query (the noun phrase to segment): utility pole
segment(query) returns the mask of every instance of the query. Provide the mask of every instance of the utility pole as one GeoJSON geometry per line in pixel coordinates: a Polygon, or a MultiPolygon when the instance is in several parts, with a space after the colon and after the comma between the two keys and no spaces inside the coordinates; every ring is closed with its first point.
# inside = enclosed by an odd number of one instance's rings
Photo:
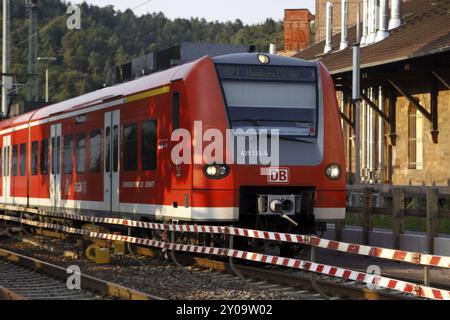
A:
{"type": "Polygon", "coordinates": [[[9,99],[9,92],[12,88],[12,77],[10,73],[10,0],[3,0],[3,19],[2,46],[2,101],[1,110],[2,116],[7,116],[8,111],[9,99]]]}
{"type": "Polygon", "coordinates": [[[360,4],[359,0],[357,2],[356,36],[355,44],[353,46],[353,63],[352,86],[352,98],[354,103],[355,111],[354,113],[355,117],[354,123],[355,133],[355,184],[359,185],[361,183],[360,156],[360,4]]]}
{"type": "Polygon", "coordinates": [[[39,80],[37,70],[38,41],[37,34],[37,18],[38,0],[27,0],[27,8],[29,16],[29,25],[28,54],[28,94],[27,99],[29,102],[34,101],[39,101],[39,80]]]}
{"type": "Polygon", "coordinates": [[[46,62],[45,77],[45,102],[49,103],[49,64],[52,62],[57,60],[57,58],[53,57],[37,57],[37,60],[40,61],[44,61],[46,62]]]}

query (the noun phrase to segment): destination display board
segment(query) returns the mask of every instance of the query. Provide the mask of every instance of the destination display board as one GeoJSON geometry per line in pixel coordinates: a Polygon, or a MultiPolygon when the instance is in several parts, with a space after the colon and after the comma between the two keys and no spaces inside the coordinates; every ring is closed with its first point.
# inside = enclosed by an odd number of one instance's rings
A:
{"type": "Polygon", "coordinates": [[[272,81],[306,82],[316,82],[316,69],[312,67],[275,66],[265,65],[264,66],[254,65],[244,65],[222,64],[217,64],[216,67],[221,80],[249,80],[272,81]]]}

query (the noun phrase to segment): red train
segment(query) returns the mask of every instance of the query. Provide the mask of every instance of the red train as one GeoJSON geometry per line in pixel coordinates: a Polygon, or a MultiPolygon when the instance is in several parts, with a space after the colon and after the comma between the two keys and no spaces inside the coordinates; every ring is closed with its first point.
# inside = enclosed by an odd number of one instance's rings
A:
{"type": "Polygon", "coordinates": [[[273,55],[250,53],[229,55],[213,58],[207,57],[126,83],[103,89],[0,122],[1,164],[1,202],[51,210],[106,216],[118,216],[139,219],[208,224],[225,223],[283,231],[312,232],[317,224],[332,220],[342,220],[345,216],[345,183],[343,141],[333,83],[326,69],[320,63],[273,55]],[[252,141],[262,141],[264,129],[269,132],[267,138],[268,150],[250,148],[252,141]],[[222,149],[225,161],[207,163],[201,155],[208,152],[216,157],[222,149]],[[276,165],[261,162],[261,155],[278,158],[276,165]],[[193,134],[189,141],[179,137],[184,133],[193,134]],[[244,136],[244,144],[237,143],[238,136],[244,136]],[[231,141],[216,141],[220,135],[231,141]],[[180,144],[193,150],[180,149],[180,144]],[[213,141],[217,148],[211,152],[213,141]]]}

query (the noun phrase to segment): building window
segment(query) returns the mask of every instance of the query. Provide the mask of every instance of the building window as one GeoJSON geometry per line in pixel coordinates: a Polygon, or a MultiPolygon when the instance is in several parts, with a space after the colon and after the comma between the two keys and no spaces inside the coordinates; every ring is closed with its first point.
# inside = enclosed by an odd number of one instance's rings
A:
{"type": "Polygon", "coordinates": [[[20,145],[20,176],[25,176],[26,172],[26,144],[24,143],[20,145]]]}
{"type": "Polygon", "coordinates": [[[38,141],[34,141],[33,143],[32,141],[32,175],[34,176],[38,174],[38,159],[39,155],[38,146],[38,141]]]}
{"type": "Polygon", "coordinates": [[[49,143],[48,139],[45,139],[41,141],[40,163],[41,175],[47,175],[48,173],[48,153],[49,143]]]}
{"type": "Polygon", "coordinates": [[[409,106],[408,115],[408,169],[423,169],[423,116],[414,106],[409,106]]]}
{"type": "Polygon", "coordinates": [[[131,124],[124,127],[124,171],[133,171],[137,170],[137,124],[131,124]]]}
{"type": "Polygon", "coordinates": [[[18,172],[18,145],[16,144],[17,145],[13,145],[12,152],[12,158],[11,175],[13,176],[17,176],[18,172]]]}
{"type": "Polygon", "coordinates": [[[90,133],[90,172],[95,173],[96,173],[100,172],[101,168],[101,131],[99,130],[92,130],[90,133]]]}
{"type": "Polygon", "coordinates": [[[81,133],[76,135],[76,172],[79,173],[85,173],[86,167],[86,138],[85,133],[81,133]]]}
{"type": "Polygon", "coordinates": [[[64,174],[72,174],[73,170],[73,136],[71,135],[68,135],[64,136],[64,145],[63,149],[64,155],[64,174]]]}

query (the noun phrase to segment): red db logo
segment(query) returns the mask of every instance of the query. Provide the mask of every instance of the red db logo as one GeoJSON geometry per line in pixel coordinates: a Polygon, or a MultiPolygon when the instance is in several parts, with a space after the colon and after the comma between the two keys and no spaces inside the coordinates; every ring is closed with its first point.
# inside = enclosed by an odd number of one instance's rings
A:
{"type": "Polygon", "coordinates": [[[289,169],[287,168],[270,168],[268,171],[268,182],[271,183],[288,183],[289,181],[289,169]]]}

